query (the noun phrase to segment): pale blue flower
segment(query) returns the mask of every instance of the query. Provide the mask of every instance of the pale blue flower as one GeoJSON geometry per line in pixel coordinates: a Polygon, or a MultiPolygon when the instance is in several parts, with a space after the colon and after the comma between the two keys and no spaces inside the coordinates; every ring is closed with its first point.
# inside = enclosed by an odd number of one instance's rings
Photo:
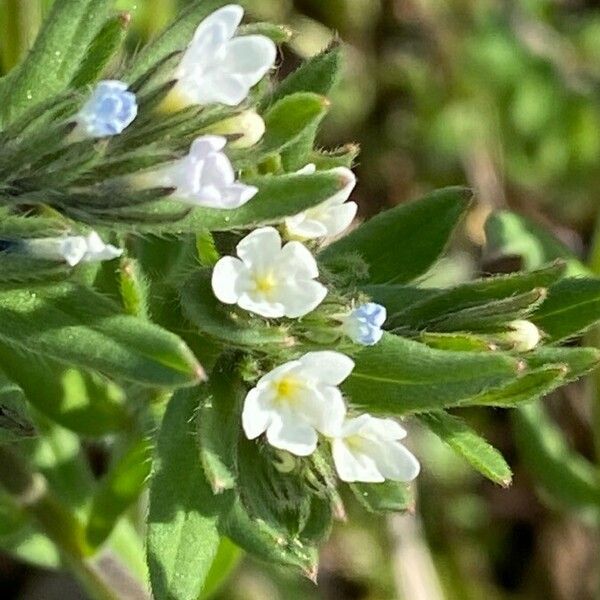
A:
{"type": "Polygon", "coordinates": [[[119,134],[134,121],[137,115],[138,108],[135,94],[127,90],[127,83],[115,80],[106,80],[99,83],[88,100],[79,112],[76,119],[85,134],[90,137],[105,137],[119,134]]]}
{"type": "Polygon", "coordinates": [[[344,331],[356,343],[369,346],[374,345],[381,339],[383,332],[381,328],[387,317],[387,312],[384,306],[372,302],[361,305],[357,308],[348,316],[344,322],[344,331]]]}

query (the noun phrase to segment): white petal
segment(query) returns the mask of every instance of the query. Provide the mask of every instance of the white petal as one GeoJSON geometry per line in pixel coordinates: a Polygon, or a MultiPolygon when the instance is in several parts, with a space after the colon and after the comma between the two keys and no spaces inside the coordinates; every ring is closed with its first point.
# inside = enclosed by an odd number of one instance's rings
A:
{"type": "MultiPolygon", "coordinates": [[[[184,83],[198,81],[200,75],[210,64],[219,51],[231,37],[225,24],[219,22],[214,20],[207,19],[201,23],[196,32],[192,41],[186,50],[175,72],[175,77],[184,83]]],[[[184,89],[191,91],[192,87],[188,88],[184,84],[184,89]]]]}
{"type": "MultiPolygon", "coordinates": [[[[85,237],[81,236],[74,236],[65,238],[59,241],[59,248],[60,246],[59,254],[71,267],[75,266],[81,262],[87,251],[87,242],[85,237]]],[[[53,257],[49,255],[48,258],[52,259],[53,257]]]]}
{"type": "Polygon", "coordinates": [[[223,7],[213,12],[202,21],[196,30],[194,37],[194,42],[197,42],[198,38],[202,36],[207,30],[212,28],[216,23],[224,28],[227,38],[231,39],[234,35],[237,28],[240,24],[244,14],[244,10],[240,5],[230,4],[223,7]]]}
{"type": "Polygon", "coordinates": [[[264,401],[264,396],[257,388],[253,388],[248,393],[245,399],[242,415],[242,424],[245,434],[248,439],[254,439],[266,431],[271,421],[272,412],[268,403],[264,401]]]}
{"type": "Polygon", "coordinates": [[[314,428],[305,422],[292,418],[274,418],[267,430],[267,440],[273,446],[299,456],[307,456],[313,453],[316,449],[318,438],[317,434],[314,428]]]}
{"type": "Polygon", "coordinates": [[[376,463],[378,468],[384,477],[391,480],[407,482],[416,478],[420,471],[420,465],[418,461],[411,452],[398,442],[388,442],[379,444],[370,453],[376,463]]]}
{"type": "Polygon", "coordinates": [[[326,201],[328,205],[343,204],[350,196],[356,185],[356,176],[351,170],[345,167],[336,167],[329,172],[339,175],[343,182],[345,183],[343,188],[326,201]]]}
{"type": "Polygon", "coordinates": [[[193,142],[190,148],[189,156],[196,160],[204,160],[211,154],[221,151],[225,146],[227,141],[225,137],[212,135],[207,135],[196,138],[193,142]]]}
{"type": "Polygon", "coordinates": [[[318,386],[306,395],[299,404],[298,410],[301,410],[303,415],[309,423],[315,427],[320,433],[332,437],[338,434],[344,421],[346,414],[346,406],[341,393],[336,387],[330,386],[318,386]]]}
{"type": "Polygon", "coordinates": [[[354,361],[349,357],[341,353],[333,351],[318,351],[316,352],[309,352],[299,359],[302,364],[303,373],[314,380],[329,385],[336,386],[343,382],[350,374],[354,367],[354,361]]]}
{"type": "Polygon", "coordinates": [[[229,160],[225,154],[219,152],[215,152],[206,157],[204,161],[201,173],[201,187],[208,187],[212,186],[219,190],[231,184],[235,181],[235,176],[233,168],[229,160]]]}
{"type": "Polygon", "coordinates": [[[373,459],[361,453],[352,452],[342,439],[334,439],[332,442],[332,454],[334,462],[338,475],[342,481],[349,482],[367,482],[382,483],[385,479],[379,471],[373,459]]]}
{"type": "Polygon", "coordinates": [[[243,291],[244,284],[247,280],[247,269],[241,260],[233,257],[222,257],[216,264],[213,270],[212,277],[212,288],[215,295],[221,302],[228,304],[235,304],[243,291]]]}
{"type": "Polygon", "coordinates": [[[223,208],[234,209],[244,205],[258,193],[258,188],[240,183],[235,183],[228,186],[223,190],[223,208]]]}
{"type": "Polygon", "coordinates": [[[391,419],[384,419],[372,417],[369,415],[362,415],[364,419],[360,428],[360,434],[365,437],[375,440],[389,441],[400,440],[406,437],[407,433],[405,429],[398,423],[391,419]]]}
{"type": "Polygon", "coordinates": [[[316,171],[316,165],[313,163],[309,163],[303,167],[297,171],[296,170],[296,174],[314,174],[316,171]]]}
{"type": "Polygon", "coordinates": [[[280,379],[285,375],[295,371],[301,364],[299,360],[287,362],[273,369],[259,380],[258,386],[271,383],[280,379]]]}
{"type": "Polygon", "coordinates": [[[194,92],[194,102],[203,105],[218,103],[228,106],[236,106],[242,102],[247,96],[249,91],[249,86],[237,75],[220,72],[214,72],[207,75],[197,82],[197,88],[194,92]]]}
{"type": "Polygon", "coordinates": [[[347,202],[339,206],[335,206],[331,207],[324,212],[322,220],[322,224],[326,230],[326,235],[333,236],[340,234],[350,226],[353,221],[358,209],[358,205],[354,202],[347,202]]]}
{"type": "Polygon", "coordinates": [[[318,277],[319,273],[317,263],[314,257],[308,249],[301,243],[297,241],[293,241],[287,243],[282,249],[277,260],[278,268],[288,275],[297,278],[311,279],[318,277]]]}
{"type": "Polygon", "coordinates": [[[260,35],[249,35],[236,38],[227,43],[223,60],[223,68],[224,72],[238,75],[243,77],[242,81],[250,88],[260,81],[275,62],[277,54],[276,46],[272,40],[260,35]]]}
{"type": "Polygon", "coordinates": [[[248,311],[262,316],[266,318],[280,318],[286,316],[285,306],[279,302],[274,302],[266,300],[263,298],[251,293],[243,292],[240,296],[237,302],[238,306],[248,311]]]}
{"type": "Polygon", "coordinates": [[[254,267],[272,263],[274,258],[277,257],[281,249],[281,239],[277,230],[272,227],[264,227],[255,230],[238,243],[236,250],[239,257],[243,260],[246,265],[254,267]]]}
{"type": "Polygon", "coordinates": [[[289,238],[295,238],[299,240],[307,240],[316,239],[327,235],[328,231],[324,224],[319,221],[308,218],[305,212],[292,217],[286,218],[285,221],[286,230],[289,238]]]}
{"type": "Polygon", "coordinates": [[[289,318],[299,318],[313,311],[324,299],[328,292],[327,288],[320,283],[313,280],[292,279],[288,281],[277,289],[275,300],[283,306],[285,316],[289,318]]]}

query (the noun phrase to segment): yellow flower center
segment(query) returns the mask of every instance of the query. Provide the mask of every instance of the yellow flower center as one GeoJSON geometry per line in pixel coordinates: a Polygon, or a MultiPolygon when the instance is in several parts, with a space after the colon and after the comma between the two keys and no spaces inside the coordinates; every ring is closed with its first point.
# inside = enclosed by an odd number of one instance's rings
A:
{"type": "Polygon", "coordinates": [[[278,402],[292,402],[295,398],[300,390],[303,386],[302,381],[292,376],[288,376],[274,382],[278,402]]]}
{"type": "Polygon", "coordinates": [[[277,283],[275,278],[272,272],[256,274],[254,278],[255,290],[265,295],[269,295],[273,292],[275,288],[277,283]]]}

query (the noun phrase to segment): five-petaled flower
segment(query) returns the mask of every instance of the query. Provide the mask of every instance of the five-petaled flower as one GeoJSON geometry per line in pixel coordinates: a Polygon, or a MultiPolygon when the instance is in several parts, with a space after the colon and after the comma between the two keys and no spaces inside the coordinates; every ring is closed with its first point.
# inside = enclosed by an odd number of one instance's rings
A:
{"type": "Polygon", "coordinates": [[[133,122],[137,115],[138,108],[135,94],[129,91],[126,83],[115,80],[108,80],[99,82],[91,96],[76,115],[76,121],[78,125],[78,129],[84,136],[97,138],[118,135],[133,122]]]}
{"type": "MultiPolygon", "coordinates": [[[[339,174],[345,184],[343,188],[330,198],[316,206],[294,216],[285,219],[287,236],[293,239],[305,240],[338,235],[350,226],[356,214],[358,206],[354,201],[346,202],[350,196],[356,184],[356,177],[350,169],[343,167],[337,167],[330,172],[339,174]]],[[[311,174],[316,171],[315,165],[311,163],[297,173],[311,174]]]]}
{"type": "Polygon", "coordinates": [[[347,482],[368,482],[375,483],[390,480],[408,482],[416,478],[420,470],[419,462],[399,441],[407,435],[405,430],[396,422],[390,419],[381,419],[365,414],[355,418],[347,419],[336,434],[331,437],[332,453],[335,466],[341,480],[347,482]]]}
{"type": "Polygon", "coordinates": [[[123,250],[109,244],[105,244],[96,232],[92,231],[87,236],[70,236],[51,238],[36,238],[23,241],[22,246],[24,253],[31,257],[44,260],[64,262],[73,267],[82,262],[97,262],[115,259],[122,255],[123,250]]]}
{"type": "Polygon", "coordinates": [[[268,318],[279,318],[284,317],[295,318],[303,316],[315,309],[323,300],[327,293],[327,288],[315,280],[319,274],[317,264],[313,256],[304,245],[297,241],[289,242],[282,247],[281,238],[277,230],[271,227],[263,227],[254,231],[239,242],[236,251],[239,258],[225,257],[219,260],[214,268],[212,276],[212,288],[217,298],[222,302],[228,304],[236,304],[246,310],[268,318]]]}
{"type": "Polygon", "coordinates": [[[273,41],[263,35],[250,35],[234,37],[243,17],[244,11],[240,5],[227,5],[212,13],[200,24],[175,73],[176,84],[165,101],[165,107],[178,109],[190,105],[206,105],[214,103],[232,106],[240,104],[248,95],[250,88],[257,84],[273,66],[276,59],[277,50],[273,41]]]}
{"type": "Polygon", "coordinates": [[[226,144],[226,137],[207,135],[198,138],[193,142],[188,155],[167,165],[136,177],[142,186],[175,187],[174,198],[182,202],[193,205],[223,209],[232,209],[240,207],[251,199],[259,189],[236,181],[235,173],[230,161],[223,151],[226,144]]]}
{"type": "Polygon", "coordinates": [[[383,335],[382,326],[386,320],[387,314],[385,307],[376,303],[370,302],[360,306],[351,312],[344,322],[343,327],[344,332],[354,341],[359,344],[370,346],[378,343],[383,335]]]}
{"type": "Polygon", "coordinates": [[[338,385],[349,376],[354,366],[353,360],[342,354],[331,351],[308,352],[298,360],[285,363],[263,376],[246,396],[242,417],[243,430],[249,439],[254,439],[265,432],[268,442],[273,446],[299,456],[307,456],[315,451],[318,440],[318,432],[330,437],[340,430],[346,414],[346,408],[338,385]]]}

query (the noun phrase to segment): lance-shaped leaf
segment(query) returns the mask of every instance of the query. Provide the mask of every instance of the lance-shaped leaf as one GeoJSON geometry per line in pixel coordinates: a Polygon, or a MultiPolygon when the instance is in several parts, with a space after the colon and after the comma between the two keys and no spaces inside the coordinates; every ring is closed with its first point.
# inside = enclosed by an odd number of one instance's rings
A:
{"type": "Polygon", "coordinates": [[[520,363],[515,358],[497,352],[483,353],[443,351],[432,349],[421,343],[391,335],[387,333],[377,345],[362,350],[355,358],[355,368],[343,387],[352,404],[368,411],[378,413],[404,414],[414,412],[426,412],[459,405],[474,396],[516,378],[520,363]]]}
{"type": "Polygon", "coordinates": [[[181,291],[182,308],[185,316],[203,333],[219,341],[224,344],[251,348],[256,351],[266,344],[283,347],[288,339],[287,330],[283,327],[271,325],[265,321],[257,318],[250,318],[245,314],[241,314],[231,307],[223,305],[215,297],[211,286],[210,271],[199,271],[192,276],[181,291]]]}
{"type": "Polygon", "coordinates": [[[600,279],[582,278],[569,278],[561,281],[552,286],[549,291],[548,297],[532,318],[532,320],[552,342],[563,340],[583,332],[592,326],[600,320],[600,279]]]}
{"type": "Polygon", "coordinates": [[[528,270],[536,269],[551,260],[562,259],[566,262],[566,275],[570,276],[591,275],[589,271],[570,249],[546,230],[523,216],[507,211],[500,211],[493,214],[486,223],[486,235],[488,244],[492,252],[503,255],[522,256],[524,268],[528,270]]]}
{"type": "Polygon", "coordinates": [[[111,3],[104,0],[56,0],[28,56],[22,64],[10,77],[10,85],[3,86],[1,115],[6,122],[21,114],[29,107],[64,89],[75,74],[89,46],[108,18],[111,8],[111,3]]]}
{"type": "Polygon", "coordinates": [[[383,212],[363,224],[349,234],[325,248],[319,255],[321,262],[333,271],[339,270],[345,255],[358,255],[365,261],[369,269],[369,284],[375,284],[408,282],[425,273],[437,260],[445,249],[454,230],[469,207],[471,196],[469,189],[455,187],[440,190],[432,193],[418,201],[404,204],[383,212]]]}
{"type": "Polygon", "coordinates": [[[88,289],[69,284],[59,286],[0,292],[0,343],[4,346],[103,372],[111,376],[154,386],[172,387],[196,383],[203,375],[202,369],[183,341],[173,334],[139,318],[119,314],[112,302],[88,289]]]}
{"type": "Polygon", "coordinates": [[[348,485],[359,503],[369,512],[379,514],[383,514],[391,512],[404,512],[414,510],[415,501],[410,486],[401,482],[388,481],[381,483],[370,484],[366,483],[355,483],[348,485]]]}
{"type": "Polygon", "coordinates": [[[594,348],[585,348],[567,347],[541,347],[533,351],[526,354],[526,363],[532,370],[550,365],[554,366],[561,365],[567,369],[563,372],[564,383],[578,379],[583,375],[589,372],[600,364],[600,351],[594,348]]]}
{"type": "Polygon", "coordinates": [[[374,301],[386,307],[388,315],[388,324],[397,322],[395,318],[397,314],[407,310],[414,305],[423,303],[428,299],[440,293],[440,290],[424,288],[419,288],[415,286],[391,284],[378,284],[374,285],[366,285],[361,287],[361,291],[365,293],[374,301]]]}
{"type": "Polygon", "coordinates": [[[501,453],[467,425],[465,421],[442,411],[420,414],[419,419],[436,435],[458,454],[464,458],[473,468],[492,481],[506,487],[512,482],[512,472],[501,453]]]}
{"type": "Polygon", "coordinates": [[[596,467],[571,449],[559,428],[550,420],[541,404],[533,404],[514,411],[513,415],[516,441],[521,456],[535,479],[545,492],[563,504],[581,510],[591,509],[596,515],[600,505],[600,486],[598,482],[596,467]]]}
{"type": "Polygon", "coordinates": [[[133,442],[100,482],[94,494],[86,529],[87,540],[95,549],[107,539],[121,516],[135,501],[141,494],[151,469],[151,444],[149,440],[144,439],[133,442]]]}
{"type": "Polygon", "coordinates": [[[195,431],[195,415],[202,396],[198,388],[178,391],[170,401],[165,414],[159,435],[150,490],[150,501],[147,537],[147,555],[153,594],[156,600],[196,600],[199,596],[220,542],[220,535],[217,526],[220,514],[232,500],[230,494],[214,495],[204,473],[198,454],[195,431]]]}

